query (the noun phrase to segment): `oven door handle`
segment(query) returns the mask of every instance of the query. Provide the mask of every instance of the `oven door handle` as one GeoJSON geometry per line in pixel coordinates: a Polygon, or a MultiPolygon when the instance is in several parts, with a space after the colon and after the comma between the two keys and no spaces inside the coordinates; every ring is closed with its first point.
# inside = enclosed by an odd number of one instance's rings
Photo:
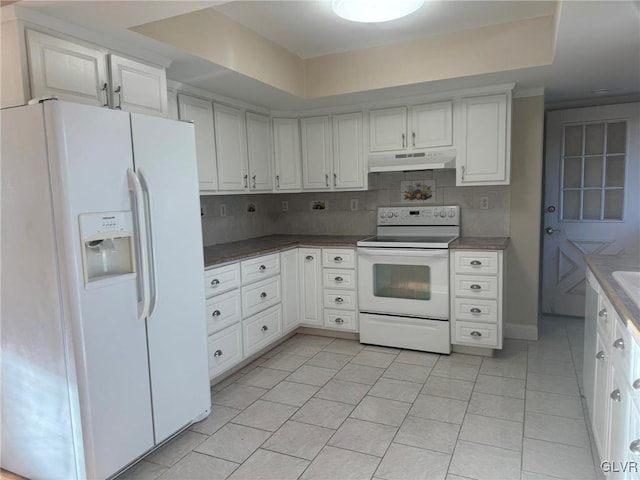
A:
{"type": "Polygon", "coordinates": [[[358,255],[369,256],[396,256],[419,257],[442,258],[448,258],[449,254],[449,249],[409,249],[387,248],[365,248],[359,247],[357,250],[358,255]]]}

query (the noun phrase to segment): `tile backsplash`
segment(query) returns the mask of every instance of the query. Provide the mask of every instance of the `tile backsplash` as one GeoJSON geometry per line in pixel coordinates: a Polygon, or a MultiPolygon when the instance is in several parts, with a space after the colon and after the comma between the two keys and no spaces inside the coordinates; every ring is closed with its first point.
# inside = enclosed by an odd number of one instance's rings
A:
{"type": "Polygon", "coordinates": [[[455,169],[431,171],[369,173],[369,190],[358,192],[325,192],[278,194],[201,196],[201,206],[207,211],[203,219],[203,237],[205,246],[273,234],[309,234],[366,235],[375,233],[377,208],[382,206],[401,205],[401,182],[408,180],[434,180],[436,184],[436,196],[435,205],[461,205],[461,215],[462,235],[473,236],[508,236],[510,228],[510,186],[455,187],[455,169]],[[323,210],[312,210],[311,204],[318,200],[326,202],[327,208],[323,210]],[[480,209],[481,197],[488,197],[488,209],[480,209]],[[247,212],[249,203],[255,204],[256,212],[247,212]],[[283,211],[282,201],[288,202],[288,211],[283,211]],[[353,201],[357,200],[357,210],[351,210],[353,201]],[[225,214],[221,216],[221,207],[225,214]]]}

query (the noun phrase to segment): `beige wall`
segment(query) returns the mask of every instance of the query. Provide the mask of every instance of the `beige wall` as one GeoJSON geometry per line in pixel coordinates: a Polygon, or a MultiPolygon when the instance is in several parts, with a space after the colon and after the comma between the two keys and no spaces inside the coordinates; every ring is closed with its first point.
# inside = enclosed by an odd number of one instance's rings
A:
{"type": "Polygon", "coordinates": [[[510,226],[511,245],[508,253],[507,276],[507,301],[505,323],[505,337],[531,338],[537,334],[539,279],[539,263],[541,251],[540,232],[543,160],[544,96],[513,99],[512,110],[512,144],[510,226]]]}

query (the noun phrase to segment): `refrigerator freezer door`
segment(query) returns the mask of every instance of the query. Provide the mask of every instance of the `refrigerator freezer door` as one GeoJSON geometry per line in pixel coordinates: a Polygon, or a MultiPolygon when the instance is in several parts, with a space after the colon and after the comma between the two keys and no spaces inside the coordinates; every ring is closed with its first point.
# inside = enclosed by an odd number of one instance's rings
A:
{"type": "Polygon", "coordinates": [[[150,256],[151,298],[150,313],[147,323],[151,385],[156,443],[160,442],[195,419],[204,417],[210,411],[210,396],[208,370],[207,337],[205,318],[205,296],[203,280],[203,252],[199,202],[197,168],[193,124],[135,114],[131,114],[135,169],[143,188],[147,206],[146,211],[150,256]]]}
{"type": "Polygon", "coordinates": [[[67,314],[71,325],[78,374],[78,387],[82,416],[82,428],[88,478],[107,478],[153,447],[153,433],[145,321],[138,320],[137,311],[138,296],[136,278],[124,276],[122,280],[97,288],[84,288],[79,219],[79,215],[86,213],[132,210],[127,181],[127,169],[133,166],[129,114],[122,112],[63,102],[46,102],[45,107],[46,126],[56,222],[60,232],[60,273],[71,300],[67,314]]]}

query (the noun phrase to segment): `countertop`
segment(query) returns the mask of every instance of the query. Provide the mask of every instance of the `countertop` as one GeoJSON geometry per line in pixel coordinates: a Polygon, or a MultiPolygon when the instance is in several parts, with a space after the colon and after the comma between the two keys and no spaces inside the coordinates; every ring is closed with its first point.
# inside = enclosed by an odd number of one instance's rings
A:
{"type": "Polygon", "coordinates": [[[625,323],[632,326],[636,334],[640,339],[640,308],[633,302],[622,288],[612,276],[612,273],[616,271],[640,271],[640,258],[631,256],[597,255],[585,255],[585,259],[587,264],[593,273],[618,314],[625,323]]]}
{"type": "Polygon", "coordinates": [[[510,239],[509,237],[479,237],[461,236],[450,245],[450,249],[469,249],[492,250],[505,250],[508,246],[510,239]]]}
{"type": "Polygon", "coordinates": [[[205,268],[242,259],[296,247],[339,247],[355,248],[358,241],[371,235],[355,236],[313,235],[269,235],[245,240],[209,246],[204,248],[204,256],[205,268]]]}

